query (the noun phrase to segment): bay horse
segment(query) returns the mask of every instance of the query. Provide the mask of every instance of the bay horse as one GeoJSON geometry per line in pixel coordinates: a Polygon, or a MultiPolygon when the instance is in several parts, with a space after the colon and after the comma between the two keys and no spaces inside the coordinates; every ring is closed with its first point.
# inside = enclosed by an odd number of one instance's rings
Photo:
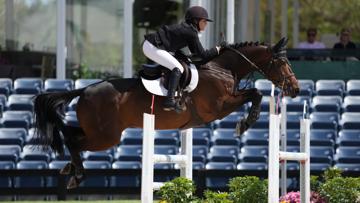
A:
{"type": "MultiPolygon", "coordinates": [[[[141,128],[143,124],[143,112],[149,113],[153,95],[146,91],[139,78],[107,80],[82,88],[66,92],[45,93],[37,95],[34,101],[34,106],[36,137],[45,147],[50,146],[53,150],[61,155],[64,153],[64,144],[69,149],[71,160],[59,173],[72,175],[67,185],[68,189],[77,187],[84,178],[84,171],[80,151],[96,151],[105,150],[120,143],[121,132],[127,128],[141,128]],[[74,97],[79,97],[76,109],[79,127],[65,125],[63,121],[65,108],[74,97]]],[[[245,103],[252,102],[252,104],[247,117],[238,122],[238,127],[240,134],[247,130],[259,117],[262,94],[255,88],[237,90],[238,82],[250,73],[259,72],[281,89],[285,96],[295,97],[299,91],[298,83],[287,58],[285,48],[287,40],[283,38],[273,46],[260,45],[256,43],[248,43],[232,44],[221,52],[219,56],[198,68],[199,78],[198,86],[186,96],[185,104],[187,109],[179,113],[173,111],[169,112],[162,110],[163,97],[155,97],[154,112],[156,116],[155,129],[182,129],[194,127],[220,119],[226,116],[237,109],[245,103]]]]}

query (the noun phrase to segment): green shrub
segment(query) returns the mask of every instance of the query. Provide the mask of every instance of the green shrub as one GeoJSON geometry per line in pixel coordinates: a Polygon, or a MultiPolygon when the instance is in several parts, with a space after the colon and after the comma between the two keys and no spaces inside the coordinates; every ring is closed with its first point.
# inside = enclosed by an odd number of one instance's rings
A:
{"type": "Polygon", "coordinates": [[[328,202],[341,203],[354,203],[358,201],[359,201],[360,193],[360,178],[351,178],[336,177],[329,179],[324,183],[320,186],[320,195],[328,200],[328,202]]]}
{"type": "Polygon", "coordinates": [[[216,192],[208,190],[207,189],[204,193],[205,198],[206,198],[204,202],[207,203],[233,203],[229,198],[229,194],[225,192],[216,192]]]}
{"type": "Polygon", "coordinates": [[[243,177],[236,177],[230,180],[229,186],[229,190],[230,192],[229,197],[233,202],[240,203],[262,203],[262,202],[266,203],[267,201],[267,181],[263,181],[258,178],[259,177],[251,176],[247,176],[243,177]]]}
{"type": "Polygon", "coordinates": [[[173,181],[166,182],[164,186],[163,185],[157,193],[161,198],[161,199],[167,203],[190,203],[196,201],[197,198],[193,195],[195,191],[195,187],[192,181],[183,177],[179,177],[172,180],[173,181]]]}
{"type": "Polygon", "coordinates": [[[324,180],[326,181],[336,178],[341,177],[341,175],[342,171],[339,169],[335,167],[331,167],[333,168],[330,168],[325,171],[323,177],[324,175],[324,180]]]}
{"type": "Polygon", "coordinates": [[[315,192],[319,192],[319,188],[321,184],[320,179],[319,181],[319,176],[311,176],[310,179],[310,188],[311,188],[310,190],[315,192]]]}

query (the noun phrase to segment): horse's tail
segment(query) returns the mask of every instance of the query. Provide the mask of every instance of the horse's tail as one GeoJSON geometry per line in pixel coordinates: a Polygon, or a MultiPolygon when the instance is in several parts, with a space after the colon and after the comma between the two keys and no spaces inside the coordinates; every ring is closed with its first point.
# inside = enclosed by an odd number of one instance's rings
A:
{"type": "Polygon", "coordinates": [[[34,139],[45,147],[45,149],[50,146],[54,151],[60,153],[58,154],[63,154],[63,142],[61,138],[60,131],[63,127],[64,108],[76,97],[81,95],[85,88],[81,89],[78,89],[66,92],[45,93],[36,96],[34,102],[35,126],[35,137],[34,139]]]}

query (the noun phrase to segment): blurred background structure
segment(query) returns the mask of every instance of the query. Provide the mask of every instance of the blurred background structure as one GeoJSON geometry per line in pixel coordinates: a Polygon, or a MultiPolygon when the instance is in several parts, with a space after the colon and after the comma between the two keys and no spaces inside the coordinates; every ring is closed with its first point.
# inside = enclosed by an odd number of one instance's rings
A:
{"type": "MultiPolygon", "coordinates": [[[[1,0],[0,5],[0,40],[1,56],[0,65],[5,66],[0,72],[2,77],[41,77],[74,78],[117,76],[132,77],[136,72],[145,59],[140,49],[144,33],[153,31],[161,25],[180,22],[186,9],[192,5],[200,5],[206,8],[214,21],[202,35],[201,40],[205,47],[212,47],[221,41],[222,32],[228,42],[256,41],[272,43],[284,36],[289,37],[289,48],[296,48],[299,42],[306,40],[306,30],[311,27],[316,27],[318,31],[317,39],[322,41],[329,50],[338,40],[341,28],[350,28],[353,42],[358,43],[360,39],[360,15],[358,11],[360,4],[358,0],[332,1],[320,0],[316,1],[304,0],[232,0],[223,1],[207,0],[109,0],[105,1],[87,0],[68,0],[64,1],[48,0],[1,0]]],[[[288,53],[295,59],[302,59],[301,56],[314,54],[295,50],[288,53]]],[[[332,52],[324,50],[314,53],[324,58],[331,57],[332,52]]],[[[354,51],[349,55],[359,54],[354,51]]]]}

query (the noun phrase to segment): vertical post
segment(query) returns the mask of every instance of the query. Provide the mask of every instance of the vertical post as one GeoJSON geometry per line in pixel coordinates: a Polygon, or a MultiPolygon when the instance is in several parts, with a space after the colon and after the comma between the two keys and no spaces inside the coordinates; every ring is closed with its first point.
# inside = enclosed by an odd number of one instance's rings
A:
{"type": "MultiPolygon", "coordinates": [[[[286,102],[285,98],[282,99],[281,108],[281,122],[280,126],[281,134],[281,151],[282,151],[286,152],[287,148],[287,109],[286,102]]],[[[281,182],[280,186],[281,190],[281,195],[285,195],[287,192],[287,160],[281,160],[281,182]]]]}
{"type": "Polygon", "coordinates": [[[153,201],[153,189],[154,169],[154,159],[153,161],[154,153],[154,136],[155,132],[154,128],[155,124],[155,120],[154,115],[144,113],[143,118],[143,135],[142,158],[142,173],[141,196],[141,202],[144,203],[152,203],[153,201]]]}
{"type": "Polygon", "coordinates": [[[123,43],[124,41],[123,50],[124,57],[123,66],[123,77],[126,78],[131,78],[133,75],[132,69],[133,69],[132,65],[133,51],[132,47],[133,39],[133,4],[134,0],[124,0],[124,28],[123,38],[124,37],[123,43]]]}
{"type": "Polygon", "coordinates": [[[307,157],[308,158],[300,162],[300,184],[301,202],[304,203],[309,203],[310,201],[310,120],[308,119],[301,119],[300,124],[300,152],[302,152],[306,153],[307,157]]]}
{"type": "Polygon", "coordinates": [[[273,114],[275,114],[275,99],[274,94],[275,88],[274,84],[272,84],[271,95],[271,97],[269,99],[269,109],[270,115],[273,114]]]}
{"type": "Polygon", "coordinates": [[[192,128],[189,129],[181,131],[181,155],[185,155],[186,157],[186,162],[181,164],[180,165],[180,175],[181,177],[185,177],[190,180],[192,180],[192,128]]]}
{"type": "Polygon", "coordinates": [[[268,165],[268,185],[269,183],[268,190],[268,203],[278,203],[279,199],[279,148],[280,120],[279,116],[274,114],[270,114],[269,139],[268,165]]]}
{"type": "Polygon", "coordinates": [[[66,15],[66,1],[57,1],[57,43],[56,64],[56,78],[59,79],[65,79],[66,75],[66,48],[65,43],[66,43],[65,39],[66,27],[65,21],[66,15]]]}
{"type": "Polygon", "coordinates": [[[234,43],[234,35],[235,29],[234,31],[235,21],[235,11],[234,13],[235,8],[235,4],[234,0],[227,0],[227,18],[226,35],[226,40],[230,43],[234,43]]]}

